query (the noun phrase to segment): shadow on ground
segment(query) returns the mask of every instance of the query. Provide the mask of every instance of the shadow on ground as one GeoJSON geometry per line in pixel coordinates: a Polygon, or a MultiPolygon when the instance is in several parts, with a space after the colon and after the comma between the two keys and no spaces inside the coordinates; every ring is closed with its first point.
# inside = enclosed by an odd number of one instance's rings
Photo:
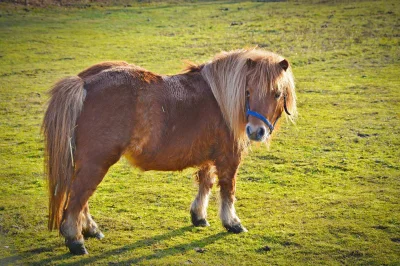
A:
{"type": "MultiPolygon", "coordinates": [[[[63,265],[70,265],[95,263],[114,255],[120,255],[124,253],[130,253],[136,249],[137,249],[149,246],[157,242],[184,235],[187,231],[192,231],[196,227],[190,226],[186,226],[157,236],[146,238],[124,246],[111,250],[105,251],[98,255],[83,256],[82,259],[67,263],[63,263],[63,265]]],[[[202,239],[183,244],[177,245],[160,250],[158,250],[152,254],[116,262],[119,264],[136,264],[142,261],[147,261],[155,259],[159,259],[177,254],[185,253],[197,247],[199,248],[203,248],[210,244],[211,244],[229,234],[226,232],[221,232],[202,239]]],[[[44,252],[55,252],[55,248],[47,248],[43,247],[24,251],[16,255],[1,259],[0,260],[0,265],[4,265],[16,263],[20,260],[31,256],[33,259],[35,255],[44,252]]],[[[56,264],[62,261],[73,257],[73,255],[68,253],[60,255],[52,256],[41,260],[32,262],[31,265],[39,265],[56,264]]]]}

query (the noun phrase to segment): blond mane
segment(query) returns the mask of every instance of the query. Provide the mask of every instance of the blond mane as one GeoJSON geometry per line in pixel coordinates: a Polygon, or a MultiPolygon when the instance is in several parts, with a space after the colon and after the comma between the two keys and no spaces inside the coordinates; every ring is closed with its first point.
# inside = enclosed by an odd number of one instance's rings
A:
{"type": "Polygon", "coordinates": [[[285,72],[279,64],[284,58],[276,54],[258,49],[254,48],[252,49],[242,49],[219,53],[213,60],[202,67],[201,72],[203,76],[209,84],[222,112],[224,119],[234,135],[235,140],[239,143],[243,143],[246,141],[245,126],[246,122],[245,111],[245,93],[247,85],[252,83],[260,98],[264,97],[272,90],[280,90],[286,95],[287,101],[287,106],[292,115],[288,118],[292,121],[297,117],[295,88],[293,75],[290,66],[285,72]]]}

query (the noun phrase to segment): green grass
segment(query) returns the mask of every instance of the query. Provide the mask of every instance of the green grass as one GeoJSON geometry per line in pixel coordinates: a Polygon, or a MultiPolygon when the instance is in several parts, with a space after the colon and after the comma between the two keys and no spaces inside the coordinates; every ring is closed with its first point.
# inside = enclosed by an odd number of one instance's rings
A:
{"type": "Polygon", "coordinates": [[[399,47],[400,3],[393,1],[213,2],[134,4],[130,7],[94,5],[88,8],[27,8],[0,3],[0,155],[0,264],[134,264],[255,265],[400,265],[400,122],[400,51],[399,47]],[[220,51],[256,45],[281,54],[291,62],[296,79],[300,115],[297,124],[284,123],[269,149],[255,145],[243,162],[237,184],[237,213],[250,232],[237,235],[225,233],[217,216],[218,188],[214,189],[209,208],[210,228],[195,228],[191,226],[188,208],[196,193],[196,187],[192,177],[194,168],[180,172],[141,172],[122,160],[112,168],[91,199],[91,211],[107,237],[103,241],[89,240],[85,243],[91,255],[84,257],[70,256],[56,232],[47,232],[47,205],[46,184],[43,172],[43,149],[40,126],[47,98],[46,91],[56,80],[68,75],[74,75],[86,67],[103,60],[124,60],[163,74],[177,73],[183,68],[183,59],[203,63],[220,51]],[[205,248],[205,253],[196,252],[195,248],[205,248]],[[262,250],[267,245],[271,251],[262,250]]]}

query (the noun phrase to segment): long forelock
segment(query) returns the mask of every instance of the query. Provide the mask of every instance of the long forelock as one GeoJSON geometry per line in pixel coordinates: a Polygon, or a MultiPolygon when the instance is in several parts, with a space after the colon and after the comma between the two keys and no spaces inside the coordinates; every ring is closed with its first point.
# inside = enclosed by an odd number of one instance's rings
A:
{"type": "Polygon", "coordinates": [[[272,91],[281,91],[286,97],[286,103],[289,111],[292,114],[288,117],[293,123],[297,117],[296,98],[294,78],[290,66],[285,72],[279,64],[279,62],[284,59],[279,55],[267,52],[263,52],[264,57],[259,58],[258,62],[254,68],[249,75],[249,82],[260,98],[263,98],[272,91]]]}
{"type": "Polygon", "coordinates": [[[274,91],[281,88],[280,83],[283,74],[283,70],[279,63],[283,58],[278,55],[273,53],[255,49],[248,52],[248,58],[257,63],[253,67],[249,69],[249,85],[258,93],[260,98],[265,97],[269,92],[274,91]]]}

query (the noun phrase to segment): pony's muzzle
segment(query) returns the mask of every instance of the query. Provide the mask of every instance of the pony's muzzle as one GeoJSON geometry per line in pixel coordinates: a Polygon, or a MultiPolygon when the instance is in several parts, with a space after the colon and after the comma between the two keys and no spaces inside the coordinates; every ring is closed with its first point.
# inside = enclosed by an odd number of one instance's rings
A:
{"type": "Polygon", "coordinates": [[[268,132],[265,126],[253,126],[252,124],[248,123],[246,126],[246,132],[249,139],[255,141],[263,141],[268,138],[269,133],[268,132]]]}

